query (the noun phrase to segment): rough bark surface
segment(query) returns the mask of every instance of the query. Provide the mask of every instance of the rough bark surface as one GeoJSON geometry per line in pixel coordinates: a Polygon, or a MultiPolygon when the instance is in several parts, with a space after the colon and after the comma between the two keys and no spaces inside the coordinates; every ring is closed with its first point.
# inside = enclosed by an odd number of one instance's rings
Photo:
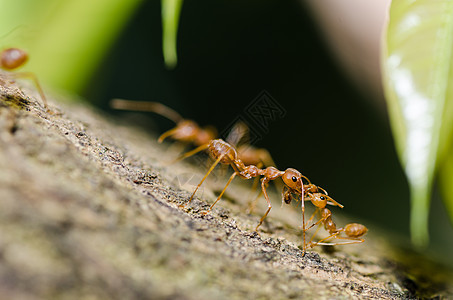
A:
{"type": "MultiPolygon", "coordinates": [[[[22,90],[2,76],[0,80],[0,299],[7,299],[217,299],[289,299],[293,298],[380,299],[402,299],[424,297],[453,298],[453,287],[449,271],[423,257],[398,247],[370,225],[364,244],[327,248],[316,247],[303,255],[301,250],[300,209],[279,206],[279,194],[270,195],[277,202],[258,234],[253,231],[264,209],[264,200],[251,215],[246,212],[249,183],[237,179],[211,213],[203,214],[228,176],[219,172],[206,182],[190,206],[179,207],[187,201],[194,186],[206,169],[186,162],[169,165],[164,164],[178,154],[168,144],[158,145],[155,138],[136,128],[129,128],[88,106],[51,101],[52,114],[46,111],[32,89],[22,90]]],[[[334,220],[340,225],[348,222],[337,216],[339,210],[334,210],[334,220]]]]}

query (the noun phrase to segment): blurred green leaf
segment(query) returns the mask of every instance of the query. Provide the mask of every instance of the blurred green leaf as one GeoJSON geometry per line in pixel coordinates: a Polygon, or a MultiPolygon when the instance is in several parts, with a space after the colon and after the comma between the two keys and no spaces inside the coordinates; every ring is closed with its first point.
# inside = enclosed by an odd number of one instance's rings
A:
{"type": "Polygon", "coordinates": [[[165,63],[168,68],[174,68],[177,63],[177,35],[180,13],[183,1],[184,0],[162,0],[162,18],[163,36],[162,40],[163,44],[163,54],[165,63]]]}
{"type": "Polygon", "coordinates": [[[26,49],[30,55],[30,60],[26,68],[36,73],[41,81],[54,86],[73,91],[81,91],[90,79],[92,74],[119,33],[136,8],[143,0],[67,0],[63,1],[57,0],[0,0],[0,34],[8,34],[12,30],[11,34],[14,38],[17,34],[14,29],[19,27],[21,35],[25,32],[26,37],[16,41],[15,45],[8,41],[9,46],[18,46],[26,49]]]}
{"type": "Polygon", "coordinates": [[[447,156],[441,167],[440,172],[440,182],[442,190],[444,202],[451,221],[453,224],[453,186],[452,182],[453,174],[453,153],[449,152],[447,156]]]}
{"type": "Polygon", "coordinates": [[[446,150],[450,143],[450,135],[453,117],[452,103],[453,89],[452,59],[453,25],[453,1],[445,0],[400,0],[392,1],[387,31],[384,40],[382,61],[384,86],[389,109],[392,128],[398,152],[409,181],[411,193],[411,231],[413,243],[423,247],[428,241],[428,219],[431,191],[436,165],[445,158],[446,150]]]}

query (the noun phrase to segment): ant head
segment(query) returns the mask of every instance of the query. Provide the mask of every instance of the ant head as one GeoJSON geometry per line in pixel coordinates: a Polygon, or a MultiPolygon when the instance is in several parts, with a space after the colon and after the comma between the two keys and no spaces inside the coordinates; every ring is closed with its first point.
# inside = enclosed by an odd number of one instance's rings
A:
{"type": "Polygon", "coordinates": [[[309,195],[309,199],[313,204],[314,205],[319,208],[326,208],[324,207],[328,204],[327,203],[331,198],[328,196],[322,193],[310,193],[309,195]]]}
{"type": "Polygon", "coordinates": [[[12,70],[17,68],[21,66],[27,61],[28,57],[27,53],[24,51],[20,49],[16,48],[10,48],[3,50],[0,55],[0,67],[7,70],[12,70]]]}
{"type": "Polygon", "coordinates": [[[301,190],[302,179],[304,176],[298,171],[294,169],[290,168],[286,169],[282,177],[283,182],[284,180],[285,185],[289,187],[291,189],[296,190],[300,192],[301,190]]]}
{"type": "Polygon", "coordinates": [[[191,120],[184,120],[179,122],[178,122],[175,128],[175,130],[173,134],[173,138],[180,141],[185,142],[193,142],[197,135],[200,130],[200,128],[197,123],[191,120]]]}

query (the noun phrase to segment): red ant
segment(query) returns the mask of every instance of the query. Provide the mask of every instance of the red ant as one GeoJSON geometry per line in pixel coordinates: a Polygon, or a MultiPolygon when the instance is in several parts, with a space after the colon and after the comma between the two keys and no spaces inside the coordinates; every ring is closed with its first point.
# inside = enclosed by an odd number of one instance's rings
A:
{"type": "MultiPolygon", "coordinates": [[[[209,141],[211,142],[205,147],[208,149],[211,156],[215,161],[195,189],[190,198],[188,203],[190,203],[198,189],[218,163],[229,165],[233,168],[234,172],[230,177],[227,183],[214,203],[210,207],[206,213],[210,211],[221,198],[229,185],[234,178],[238,176],[244,179],[250,179],[259,176],[263,176],[261,179],[261,189],[268,205],[268,208],[255,229],[256,232],[269,213],[272,207],[269,197],[266,190],[268,182],[275,180],[281,177],[285,185],[291,190],[300,190],[303,185],[302,178],[308,179],[295,169],[289,168],[285,171],[281,171],[271,165],[265,169],[261,169],[254,165],[245,165],[242,160],[238,158],[238,154],[235,148],[226,142],[220,139],[209,141]]],[[[304,205],[302,205],[302,211],[304,214],[304,205]]]]}
{"type": "MultiPolygon", "coordinates": [[[[24,50],[17,48],[9,48],[3,50],[0,54],[0,68],[9,71],[11,71],[20,67],[25,64],[28,59],[28,54],[24,50]]],[[[30,72],[21,72],[17,73],[8,73],[7,77],[14,79],[19,78],[26,78],[31,79],[34,83],[39,93],[42,100],[47,111],[49,111],[46,98],[37,78],[35,74],[30,72]]]]}
{"type": "MultiPolygon", "coordinates": [[[[326,208],[327,204],[335,205],[343,208],[343,206],[328,196],[325,190],[310,183],[305,191],[305,200],[311,201],[316,208],[316,210],[309,219],[307,223],[310,222],[318,211],[321,213],[321,218],[316,222],[307,227],[305,222],[303,226],[304,234],[303,238],[304,240],[304,247],[303,249],[304,253],[307,248],[312,248],[318,245],[331,245],[329,246],[352,244],[365,242],[361,237],[366,234],[368,230],[363,224],[353,223],[347,225],[343,228],[336,228],[336,224],[332,221],[332,214],[330,210],[326,208]],[[312,242],[322,222],[325,228],[329,232],[329,236],[316,242],[312,242]],[[318,227],[307,246],[305,240],[305,232],[317,225],[318,227]],[[324,242],[332,239],[340,239],[349,240],[349,242],[340,242],[336,243],[330,242],[324,242]],[[343,232],[347,236],[345,237],[339,235],[343,232]],[[319,192],[321,189],[322,193],[319,192]]],[[[288,204],[292,201],[292,193],[288,192],[283,192],[283,200],[288,204]]]]}
{"type": "Polygon", "coordinates": [[[318,245],[326,245],[328,246],[343,245],[361,243],[365,241],[361,237],[367,233],[368,229],[364,225],[356,223],[352,223],[348,224],[343,228],[337,228],[335,224],[332,219],[332,214],[330,210],[324,207],[319,209],[321,217],[316,223],[314,223],[305,229],[306,231],[314,226],[318,225],[318,228],[309,243],[307,248],[312,248],[318,245]],[[321,223],[323,223],[326,230],[331,235],[316,242],[312,242],[321,223]],[[348,240],[348,242],[324,242],[332,239],[339,239],[348,240]],[[341,236],[340,233],[343,233],[347,236],[341,236]]]}
{"type": "MultiPolygon", "coordinates": [[[[288,186],[285,186],[282,192],[282,202],[289,204],[291,203],[294,194],[300,196],[302,204],[303,224],[303,253],[307,249],[306,242],[305,234],[308,229],[305,228],[305,218],[304,201],[311,201],[314,206],[318,209],[325,208],[327,204],[337,206],[343,208],[344,206],[336,201],[328,195],[326,191],[322,188],[313,184],[306,178],[305,178],[308,182],[308,184],[304,184],[302,189],[298,185],[295,189],[288,186]]],[[[313,214],[308,222],[310,222],[314,216],[313,214]]],[[[310,228],[314,226],[312,225],[310,228]]]]}
{"type": "MultiPolygon", "coordinates": [[[[159,114],[176,123],[175,127],[165,132],[159,136],[158,141],[161,144],[167,137],[171,137],[175,140],[187,143],[191,143],[198,147],[177,158],[174,162],[190,156],[207,148],[208,143],[217,137],[217,130],[211,126],[201,127],[194,121],[185,119],[178,113],[172,109],[158,102],[134,101],[119,99],[112,99],[110,105],[112,108],[124,110],[149,111],[159,114]]],[[[247,164],[271,166],[275,164],[267,150],[260,148],[256,148],[247,143],[237,146],[237,152],[240,159],[247,164]]],[[[248,132],[248,128],[244,123],[238,122],[233,128],[227,138],[228,143],[236,146],[243,137],[248,132]]]]}
{"type": "Polygon", "coordinates": [[[162,143],[167,137],[171,137],[176,140],[186,143],[192,143],[197,146],[203,146],[207,144],[216,137],[217,133],[215,129],[211,126],[208,126],[204,128],[200,127],[197,123],[191,120],[182,119],[182,116],[172,109],[158,102],[133,101],[118,99],[114,99],[110,101],[111,108],[126,110],[149,111],[154,112],[163,116],[176,123],[176,127],[169,130],[160,135],[158,139],[158,143],[162,143]]]}

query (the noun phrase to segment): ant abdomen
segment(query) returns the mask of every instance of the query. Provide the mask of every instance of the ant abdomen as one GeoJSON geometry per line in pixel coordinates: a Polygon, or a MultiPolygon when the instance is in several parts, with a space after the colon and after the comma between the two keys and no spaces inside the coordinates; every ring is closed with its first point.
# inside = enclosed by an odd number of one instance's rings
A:
{"type": "Polygon", "coordinates": [[[223,155],[223,156],[220,161],[220,163],[225,164],[229,164],[234,161],[237,160],[237,153],[235,149],[229,144],[220,139],[215,139],[217,140],[212,140],[209,144],[209,152],[213,158],[213,159],[217,160],[219,158],[223,155]]]}
{"type": "Polygon", "coordinates": [[[347,224],[344,229],[347,236],[353,238],[358,238],[362,236],[367,233],[368,230],[364,225],[356,223],[349,223],[351,224],[347,224]]]}

